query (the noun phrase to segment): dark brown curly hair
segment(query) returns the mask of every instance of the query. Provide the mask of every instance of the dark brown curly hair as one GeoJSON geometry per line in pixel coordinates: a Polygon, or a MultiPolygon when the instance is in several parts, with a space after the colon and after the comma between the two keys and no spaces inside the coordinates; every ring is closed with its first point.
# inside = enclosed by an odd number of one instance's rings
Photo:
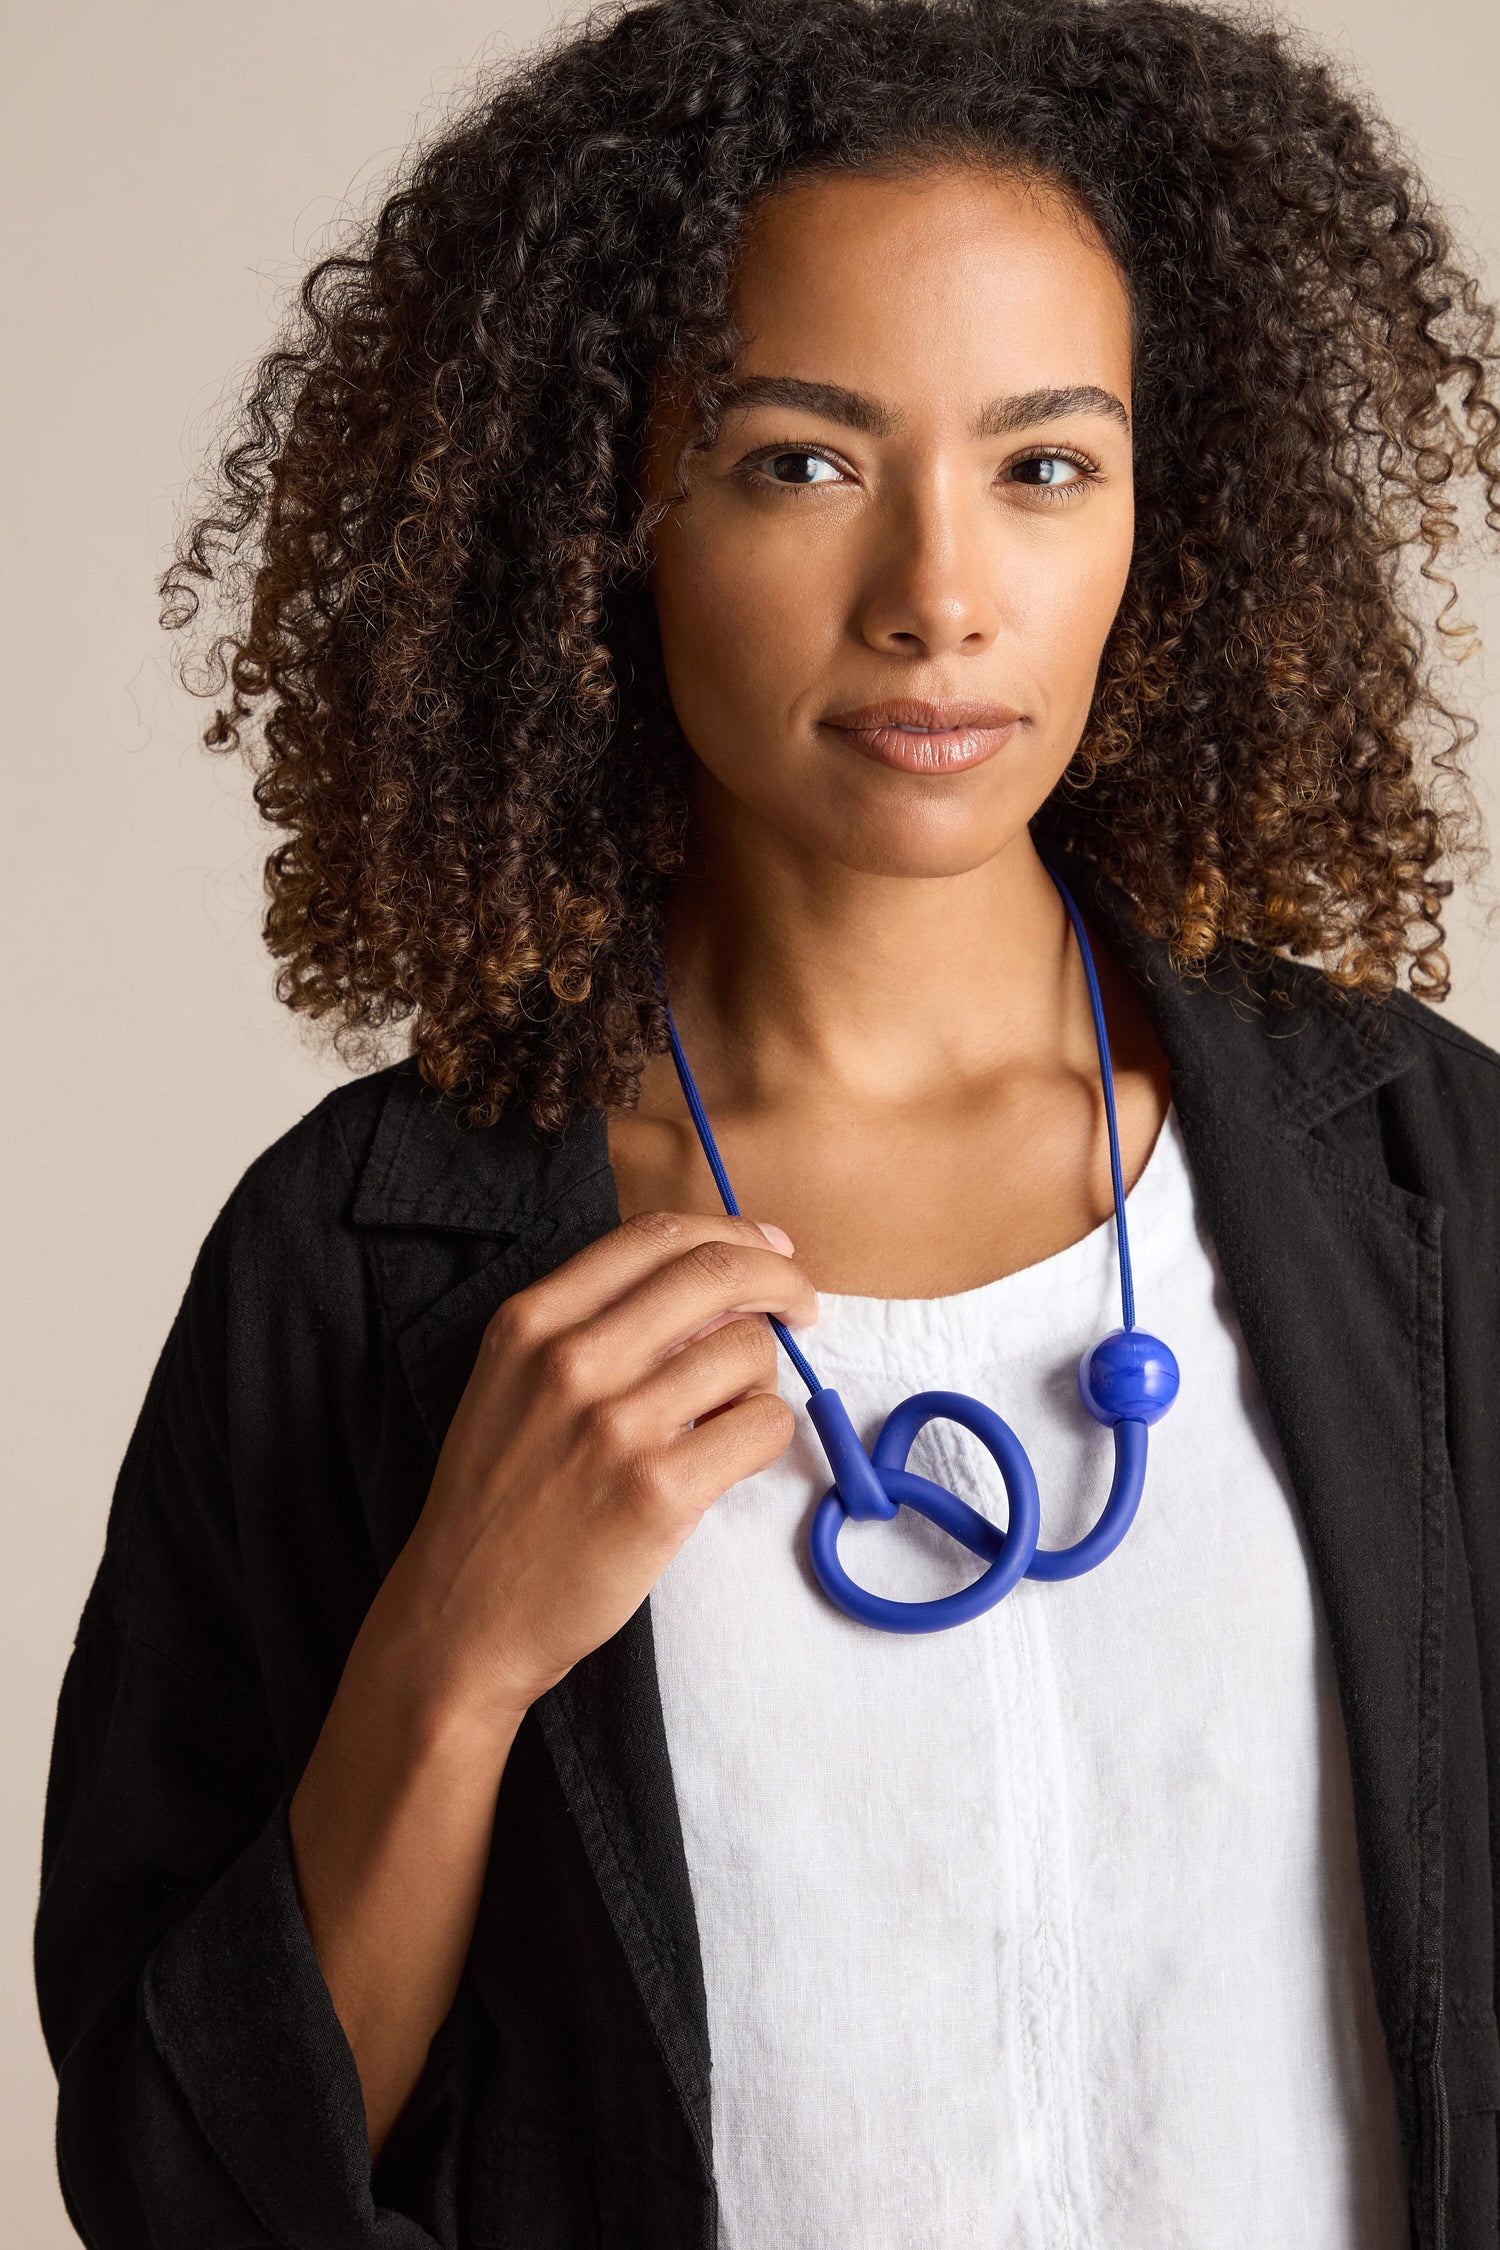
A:
{"type": "Polygon", "coordinates": [[[665,881],[682,861],[689,754],[668,697],[644,570],[653,523],[636,489],[643,432],[657,382],[685,376],[705,444],[740,343],[727,313],[737,245],[754,199],[823,167],[894,168],[954,157],[1059,182],[1095,223],[1126,278],[1135,319],[1136,548],[1084,739],[1033,828],[1103,866],[1188,976],[1227,938],[1316,960],[1337,987],[1384,997],[1408,960],[1413,991],[1447,997],[1440,864],[1478,854],[1476,805],[1459,756],[1477,730],[1433,688],[1419,579],[1446,590],[1435,631],[1455,639],[1453,582],[1434,566],[1461,535],[1454,477],[1475,476],[1487,529],[1500,530],[1495,318],[1393,129],[1286,25],[1173,0],[655,0],[597,8],[526,56],[414,157],[358,241],[312,267],[161,583],[164,625],[189,625],[209,579],[230,602],[189,685],[221,700],[204,742],[250,752],[261,814],[286,836],[268,856],[266,930],[280,1000],[334,1025],[344,1055],[374,1053],[384,1026],[407,1019],[422,1076],[483,1125],[514,1099],[550,1131],[578,1105],[629,1106],[645,1059],[668,1043],[652,975],[665,881]]]}

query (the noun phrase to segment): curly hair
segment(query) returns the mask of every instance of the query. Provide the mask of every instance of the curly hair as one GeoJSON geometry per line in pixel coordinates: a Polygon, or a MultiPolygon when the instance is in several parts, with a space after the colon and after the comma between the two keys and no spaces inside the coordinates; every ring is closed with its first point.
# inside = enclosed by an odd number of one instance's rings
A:
{"type": "Polygon", "coordinates": [[[1101,867],[1189,977],[1228,939],[1312,959],[1344,992],[1388,996],[1407,962],[1415,993],[1448,996],[1440,866],[1475,851],[1476,804],[1460,756],[1478,729],[1439,698],[1410,566],[1446,591],[1436,632],[1463,639],[1439,559],[1461,535],[1454,476],[1482,484],[1486,528],[1500,528],[1496,320],[1393,129],[1287,26],[1176,0],[654,0],[596,8],[511,66],[406,162],[374,219],[308,273],[160,583],[164,626],[190,624],[207,580],[231,603],[190,686],[220,701],[204,743],[250,756],[259,811],[283,835],[264,868],[277,998],[333,1025],[346,1058],[404,1019],[422,1077],[483,1126],[514,1100],[551,1131],[578,1105],[629,1107],[667,1028],[653,980],[665,883],[683,859],[690,752],[671,709],[645,575],[656,520],[636,487],[655,385],[685,378],[700,442],[712,444],[740,339],[728,312],[737,248],[751,203],[796,177],[957,159],[1059,184],[1094,223],[1125,278],[1134,317],[1137,541],[1083,739],[1032,828],[1101,867]]]}

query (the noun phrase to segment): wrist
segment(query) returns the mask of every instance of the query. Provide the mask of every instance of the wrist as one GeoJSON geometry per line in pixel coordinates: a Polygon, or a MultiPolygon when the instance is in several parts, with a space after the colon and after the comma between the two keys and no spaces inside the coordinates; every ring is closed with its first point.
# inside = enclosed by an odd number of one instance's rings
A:
{"type": "Polygon", "coordinates": [[[487,1651],[477,1654],[464,1647],[442,1616],[407,1598],[399,1560],[371,1607],[350,1654],[348,1669],[359,1676],[362,1692],[399,1736],[419,1751],[462,1757],[498,1747],[504,1755],[533,1698],[497,1670],[487,1651]]]}

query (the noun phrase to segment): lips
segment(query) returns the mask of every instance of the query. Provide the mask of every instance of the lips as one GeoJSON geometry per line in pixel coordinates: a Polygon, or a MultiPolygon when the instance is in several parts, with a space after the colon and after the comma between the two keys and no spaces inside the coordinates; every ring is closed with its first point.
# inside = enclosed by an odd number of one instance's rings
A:
{"type": "Polygon", "coordinates": [[[863,755],[901,770],[923,773],[949,772],[982,763],[1006,744],[1022,718],[1012,707],[955,700],[941,703],[902,697],[831,713],[821,723],[838,731],[863,755]]]}

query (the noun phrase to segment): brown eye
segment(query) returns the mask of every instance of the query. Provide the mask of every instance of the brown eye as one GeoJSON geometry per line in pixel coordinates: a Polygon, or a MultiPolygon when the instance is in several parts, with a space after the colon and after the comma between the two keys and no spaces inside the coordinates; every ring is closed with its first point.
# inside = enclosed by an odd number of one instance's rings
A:
{"type": "Polygon", "coordinates": [[[839,482],[838,465],[826,455],[803,446],[783,443],[759,449],[740,463],[736,473],[751,484],[768,482],[788,491],[807,490],[839,482]],[[829,477],[818,477],[814,472],[820,467],[829,471],[829,477]],[[789,463],[792,474],[777,473],[789,463]]]}
{"type": "Polygon", "coordinates": [[[1028,456],[1012,464],[1010,472],[1013,479],[1046,496],[1068,496],[1087,487],[1098,475],[1093,465],[1079,456],[1065,452],[1051,451],[1028,456]]]}
{"type": "Polygon", "coordinates": [[[773,474],[774,481],[795,485],[807,485],[819,481],[812,471],[821,466],[825,468],[829,466],[820,456],[810,453],[792,451],[774,455],[768,463],[764,464],[773,474]],[[790,463],[803,472],[783,476],[778,473],[782,464],[790,463]]]}

